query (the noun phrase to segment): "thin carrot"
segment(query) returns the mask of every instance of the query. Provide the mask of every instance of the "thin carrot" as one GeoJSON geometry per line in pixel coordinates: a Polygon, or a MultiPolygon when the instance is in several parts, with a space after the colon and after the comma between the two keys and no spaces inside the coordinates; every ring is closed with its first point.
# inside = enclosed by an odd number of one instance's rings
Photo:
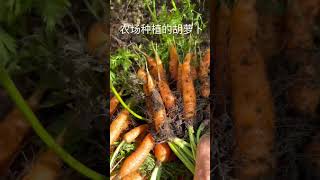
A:
{"type": "Polygon", "coordinates": [[[119,103],[119,100],[114,96],[113,96],[110,101],[110,116],[111,118],[114,112],[115,112],[117,107],[119,103]]]}
{"type": "Polygon", "coordinates": [[[176,81],[178,80],[178,72],[179,58],[176,47],[175,45],[170,45],[169,48],[169,70],[171,78],[176,81]]]}
{"type": "Polygon", "coordinates": [[[199,77],[201,85],[201,94],[202,96],[208,98],[210,94],[210,80],[209,76],[210,70],[210,49],[208,49],[203,58],[201,62],[200,61],[199,73],[199,77]]]}
{"type": "Polygon", "coordinates": [[[157,64],[155,60],[144,52],[140,51],[146,58],[147,59],[148,67],[149,70],[153,78],[154,76],[154,78],[158,77],[158,75],[157,64]]]}
{"type": "Polygon", "coordinates": [[[141,125],[137,127],[136,127],[128,132],[123,136],[123,140],[128,143],[134,142],[137,137],[143,133],[146,132],[147,128],[148,130],[148,124],[143,124],[145,125],[141,125]]]}
{"type": "Polygon", "coordinates": [[[142,125],[141,125],[137,127],[136,127],[128,132],[123,136],[123,140],[122,141],[118,146],[112,155],[110,162],[110,168],[111,172],[113,170],[113,166],[115,162],[116,158],[118,154],[122,148],[122,146],[126,143],[131,143],[135,141],[138,137],[145,133],[148,127],[148,125],[146,124],[142,125]]]}
{"type": "Polygon", "coordinates": [[[114,144],[113,143],[119,139],[120,135],[124,130],[128,128],[129,122],[129,114],[128,110],[124,109],[119,113],[119,114],[112,122],[110,126],[110,146],[114,144]]]}
{"type": "Polygon", "coordinates": [[[145,101],[146,103],[146,107],[148,112],[151,117],[152,114],[152,102],[150,96],[149,98],[150,94],[148,90],[147,77],[147,75],[144,69],[142,68],[140,68],[137,73],[138,78],[143,81],[144,84],[143,85],[144,94],[146,95],[145,101]]]}
{"type": "Polygon", "coordinates": [[[155,143],[153,138],[151,134],[149,133],[143,140],[136,150],[128,157],[127,157],[122,165],[118,176],[120,179],[138,170],[148,156],[150,152],[154,147],[155,143]]]}
{"type": "Polygon", "coordinates": [[[152,101],[152,112],[153,110],[152,118],[155,125],[156,131],[159,131],[161,127],[164,123],[166,118],[166,110],[162,99],[160,94],[157,90],[154,83],[152,78],[150,74],[147,74],[148,84],[148,90],[150,94],[150,97],[152,101]]]}
{"type": "Polygon", "coordinates": [[[171,90],[167,81],[166,74],[166,73],[159,55],[156,50],[154,50],[158,73],[158,84],[159,90],[165,106],[167,110],[172,108],[175,106],[176,98],[173,94],[171,90]]]}
{"type": "MultiPolygon", "coordinates": [[[[25,136],[27,135],[31,128],[29,124],[25,119],[24,115],[22,114],[18,108],[14,108],[5,118],[4,120],[0,122],[0,174],[2,174],[6,170],[15,154],[18,150],[25,136]]],[[[39,108],[39,102],[42,96],[44,91],[42,90],[38,90],[33,93],[33,95],[28,99],[28,103],[30,107],[33,111],[37,111],[39,108]]]]}
{"type": "MultiPolygon", "coordinates": [[[[63,163],[62,161],[56,153],[50,149],[40,153],[37,159],[32,165],[31,169],[27,172],[22,179],[23,180],[44,180],[42,179],[49,180],[57,180],[60,174],[60,173],[63,163]]],[[[61,133],[57,139],[57,142],[59,145],[63,144],[63,134],[65,133],[61,133]]]]}
{"type": "Polygon", "coordinates": [[[190,62],[192,58],[192,53],[188,53],[185,58],[182,66],[181,75],[181,83],[183,100],[184,110],[184,116],[186,119],[190,119],[194,117],[195,116],[196,106],[196,94],[194,84],[191,75],[191,67],[190,62]]]}

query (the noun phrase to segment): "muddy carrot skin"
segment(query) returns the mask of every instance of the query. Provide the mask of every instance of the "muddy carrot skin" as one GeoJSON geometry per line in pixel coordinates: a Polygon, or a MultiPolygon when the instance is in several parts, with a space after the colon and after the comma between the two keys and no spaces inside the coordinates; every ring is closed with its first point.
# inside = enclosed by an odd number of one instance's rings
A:
{"type": "Polygon", "coordinates": [[[110,146],[114,144],[119,138],[121,134],[122,133],[128,128],[129,124],[129,111],[125,109],[123,109],[119,114],[112,122],[110,126],[110,146]]]}
{"type": "Polygon", "coordinates": [[[154,147],[155,143],[153,138],[151,134],[150,133],[146,135],[146,136],[136,150],[130,155],[126,158],[120,169],[120,171],[118,177],[120,179],[138,170],[139,168],[143,163],[149,154],[150,152],[154,147]]]}
{"type": "Polygon", "coordinates": [[[235,169],[235,175],[238,180],[259,179],[263,178],[268,179],[273,179],[274,169],[274,157],[273,152],[275,128],[274,124],[275,120],[274,104],[270,86],[267,77],[265,62],[260,52],[256,46],[257,22],[256,0],[250,0],[246,1],[237,1],[233,9],[231,20],[231,32],[229,56],[229,64],[231,78],[232,102],[232,109],[235,126],[235,137],[237,146],[234,152],[234,157],[241,168],[235,169]]]}
{"type": "Polygon", "coordinates": [[[210,49],[208,49],[203,58],[201,62],[200,61],[199,73],[199,77],[201,85],[201,95],[206,98],[208,98],[210,94],[210,79],[209,75],[210,71],[210,49]]]}
{"type": "Polygon", "coordinates": [[[176,47],[174,45],[170,45],[169,48],[169,68],[170,76],[173,80],[177,81],[178,79],[178,69],[179,61],[179,57],[176,47]]]}
{"type": "Polygon", "coordinates": [[[191,67],[190,62],[192,58],[192,53],[188,53],[185,58],[182,66],[181,75],[181,83],[183,100],[184,110],[184,117],[187,119],[191,119],[195,116],[196,106],[196,93],[194,84],[193,80],[191,76],[191,67]]]}
{"type": "Polygon", "coordinates": [[[119,100],[114,96],[113,96],[110,101],[110,117],[112,117],[112,116],[116,110],[117,107],[119,103],[119,100]]]}
{"type": "MultiPolygon", "coordinates": [[[[31,128],[29,124],[25,119],[24,115],[20,111],[18,108],[14,108],[5,118],[4,120],[0,122],[0,175],[4,173],[9,165],[14,156],[19,149],[25,136],[28,134],[31,128]]],[[[44,91],[40,90],[34,93],[27,101],[30,107],[33,111],[37,111],[39,108],[39,103],[44,91]]]]}

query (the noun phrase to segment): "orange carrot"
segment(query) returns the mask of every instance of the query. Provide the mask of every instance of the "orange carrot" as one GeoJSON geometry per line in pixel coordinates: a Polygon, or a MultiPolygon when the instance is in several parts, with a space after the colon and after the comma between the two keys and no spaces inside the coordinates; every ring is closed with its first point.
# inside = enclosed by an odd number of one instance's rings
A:
{"type": "Polygon", "coordinates": [[[178,72],[179,58],[176,47],[174,46],[176,45],[170,45],[169,48],[169,59],[170,57],[169,64],[169,70],[171,78],[176,81],[178,80],[178,72]]]}
{"type": "Polygon", "coordinates": [[[210,49],[208,49],[201,62],[200,61],[199,73],[199,77],[201,85],[201,95],[204,97],[209,97],[210,93],[210,80],[209,76],[210,70],[210,49]]]}
{"type": "Polygon", "coordinates": [[[256,45],[257,31],[258,26],[257,17],[256,0],[249,0],[247,1],[238,1],[233,8],[231,23],[231,34],[229,48],[229,65],[231,78],[232,102],[232,108],[235,126],[235,135],[237,146],[234,152],[234,156],[240,168],[235,170],[235,174],[236,178],[241,180],[256,179],[272,179],[274,163],[273,148],[274,145],[275,115],[272,95],[266,71],[265,62],[261,54],[256,45]]]}
{"type": "Polygon", "coordinates": [[[114,112],[115,112],[117,107],[119,103],[119,100],[114,96],[113,96],[110,101],[110,116],[111,118],[114,112]]]}
{"type": "MultiPolygon", "coordinates": [[[[24,115],[22,114],[18,108],[14,108],[5,118],[3,121],[0,121],[0,175],[6,171],[11,161],[21,145],[23,140],[30,130],[30,125],[25,119],[24,115]]],[[[44,90],[37,90],[27,101],[31,109],[35,111],[39,109],[39,102],[43,94],[44,90]]]]}
{"type": "Polygon", "coordinates": [[[140,68],[137,73],[138,78],[143,81],[144,84],[143,85],[144,94],[146,95],[145,102],[146,100],[146,107],[148,112],[151,117],[152,113],[152,102],[150,97],[149,99],[150,93],[148,92],[147,75],[144,69],[142,68],[140,68]]]}
{"type": "Polygon", "coordinates": [[[148,125],[146,124],[142,125],[141,125],[137,127],[136,127],[128,132],[123,136],[123,140],[128,143],[134,142],[136,138],[146,131],[148,129],[148,125]]]}
{"type": "Polygon", "coordinates": [[[150,152],[154,147],[155,142],[151,134],[150,133],[146,135],[146,136],[136,150],[130,155],[126,158],[120,169],[119,175],[118,176],[120,179],[138,170],[148,156],[150,152]]]}
{"type": "Polygon", "coordinates": [[[152,78],[150,74],[147,74],[148,84],[148,92],[150,95],[151,101],[153,102],[152,107],[153,115],[152,113],[152,118],[155,125],[156,131],[159,131],[161,127],[164,123],[166,118],[166,111],[164,106],[163,101],[160,94],[157,90],[154,83],[152,78]]]}
{"type": "Polygon", "coordinates": [[[144,178],[145,177],[141,175],[138,171],[134,171],[134,172],[129,174],[122,179],[125,180],[143,180],[144,178]]]}
{"type": "Polygon", "coordinates": [[[153,78],[157,78],[158,76],[157,64],[155,60],[151,57],[145,53],[141,51],[142,54],[146,57],[148,65],[148,68],[153,78]]]}
{"type": "Polygon", "coordinates": [[[168,144],[166,143],[159,143],[158,145],[157,143],[154,149],[155,156],[158,162],[166,162],[170,161],[172,152],[168,144]]]}
{"type": "Polygon", "coordinates": [[[156,50],[154,50],[156,62],[157,63],[158,77],[157,75],[158,80],[158,84],[159,90],[165,106],[168,109],[170,109],[174,107],[175,106],[176,98],[173,94],[171,90],[167,81],[165,69],[164,68],[161,60],[156,50]]]}
{"type": "Polygon", "coordinates": [[[193,80],[191,76],[191,67],[190,62],[192,58],[192,54],[190,53],[188,53],[185,58],[182,66],[181,75],[181,83],[183,100],[184,110],[184,115],[186,119],[189,119],[194,117],[195,116],[196,108],[196,94],[194,85],[193,80]]]}
{"type": "Polygon", "coordinates": [[[129,111],[125,109],[123,109],[119,114],[112,122],[110,126],[110,146],[113,145],[114,142],[118,140],[121,134],[124,130],[128,128],[129,122],[129,111]]]}
{"type": "Polygon", "coordinates": [[[193,66],[191,66],[191,76],[193,80],[195,80],[199,77],[198,76],[197,68],[193,66]]]}
{"type": "Polygon", "coordinates": [[[87,47],[88,50],[91,55],[96,55],[100,56],[105,55],[107,46],[108,36],[108,29],[105,23],[99,22],[95,23],[90,27],[90,28],[88,32],[87,47]]]}
{"type": "MultiPolygon", "coordinates": [[[[27,173],[22,179],[23,180],[44,180],[42,179],[49,180],[57,180],[60,174],[60,173],[63,163],[59,156],[53,151],[49,149],[48,150],[41,153],[39,155],[37,159],[33,164],[31,168],[27,173]]],[[[57,143],[61,145],[63,144],[63,132],[57,139],[57,143]]]]}

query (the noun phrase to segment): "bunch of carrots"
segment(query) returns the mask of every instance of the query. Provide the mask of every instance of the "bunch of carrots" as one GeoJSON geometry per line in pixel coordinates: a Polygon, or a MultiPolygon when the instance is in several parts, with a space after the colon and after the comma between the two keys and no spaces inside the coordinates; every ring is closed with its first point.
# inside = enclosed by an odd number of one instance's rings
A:
{"type": "Polygon", "coordinates": [[[169,47],[169,59],[168,74],[156,49],[153,46],[154,58],[141,51],[145,58],[147,63],[146,68],[141,68],[137,71],[136,76],[142,82],[145,99],[145,108],[151,123],[142,124],[135,127],[130,130],[128,128],[131,123],[131,109],[136,103],[133,99],[129,99],[126,105],[117,92],[113,91],[116,95],[110,99],[110,118],[116,112],[117,106],[121,103],[124,107],[116,116],[112,121],[110,127],[110,138],[111,154],[110,167],[112,176],[119,179],[143,179],[147,176],[138,171],[150,154],[154,154],[156,161],[156,166],[151,175],[151,179],[157,179],[160,175],[161,164],[169,162],[175,159],[175,155],[184,163],[189,170],[193,173],[195,168],[196,148],[198,141],[205,126],[202,122],[195,136],[194,128],[197,111],[197,93],[195,81],[199,81],[201,98],[207,99],[210,94],[210,81],[209,77],[210,59],[210,50],[208,49],[205,53],[197,68],[191,64],[194,58],[194,53],[187,53],[182,63],[179,61],[179,57],[175,44],[169,47]],[[172,136],[158,142],[159,136],[164,134],[163,129],[171,120],[175,120],[174,116],[178,113],[178,100],[179,94],[182,98],[183,114],[183,120],[187,127],[186,134],[189,134],[189,139],[190,143],[177,137],[172,136]],[[131,143],[135,142],[137,149],[122,161],[116,162],[116,157],[124,143],[131,143]],[[116,142],[121,141],[115,149],[116,142]],[[118,169],[116,173],[112,173],[114,169],[118,169]],[[177,89],[176,93],[173,89],[177,89]]]}

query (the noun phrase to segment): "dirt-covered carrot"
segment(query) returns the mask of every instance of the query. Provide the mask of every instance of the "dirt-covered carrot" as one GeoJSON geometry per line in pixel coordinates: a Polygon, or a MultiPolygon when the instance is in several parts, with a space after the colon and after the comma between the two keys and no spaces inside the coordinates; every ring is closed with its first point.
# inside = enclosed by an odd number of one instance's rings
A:
{"type": "Polygon", "coordinates": [[[122,165],[119,173],[118,178],[122,178],[138,170],[148,156],[150,152],[154,147],[155,144],[154,139],[150,133],[146,135],[146,136],[135,151],[127,157],[122,165]]]}
{"type": "Polygon", "coordinates": [[[129,122],[129,114],[128,110],[124,109],[119,113],[119,114],[112,122],[110,126],[110,146],[114,144],[119,138],[121,134],[124,130],[128,128],[129,122]]]}
{"type": "MultiPolygon", "coordinates": [[[[0,122],[0,174],[2,174],[10,164],[11,161],[15,154],[18,150],[23,140],[30,130],[30,128],[31,128],[29,124],[25,119],[24,115],[16,108],[14,108],[5,118],[5,119],[0,122]]],[[[33,95],[28,99],[28,103],[31,109],[34,111],[38,110],[39,106],[39,103],[44,91],[42,90],[38,90],[33,93],[33,95]]]]}
{"type": "Polygon", "coordinates": [[[155,78],[158,77],[157,63],[156,63],[155,59],[151,57],[144,52],[140,51],[146,58],[147,60],[148,68],[150,72],[150,73],[154,79],[155,78]]]}
{"type": "Polygon", "coordinates": [[[201,85],[201,95],[206,98],[209,97],[210,93],[210,80],[209,76],[210,70],[210,49],[208,49],[203,58],[201,62],[200,61],[199,73],[199,77],[201,85]]]}
{"type": "Polygon", "coordinates": [[[123,180],[143,180],[144,178],[144,176],[140,175],[142,174],[137,171],[134,171],[134,172],[124,177],[123,180]]]}
{"type": "Polygon", "coordinates": [[[184,110],[184,116],[186,119],[190,119],[194,117],[195,116],[196,108],[196,93],[194,84],[193,80],[191,76],[191,67],[190,62],[192,58],[192,53],[188,53],[186,56],[182,65],[181,74],[181,84],[183,100],[184,110]]]}
{"type": "Polygon", "coordinates": [[[163,124],[164,124],[166,117],[166,110],[162,99],[160,94],[156,88],[156,87],[150,74],[147,74],[148,88],[149,94],[150,92],[150,97],[152,101],[152,118],[155,125],[156,131],[159,131],[163,124]]]}
{"type": "MultiPolygon", "coordinates": [[[[42,179],[49,180],[57,180],[60,174],[61,169],[63,164],[62,160],[57,156],[55,152],[49,149],[48,150],[41,152],[37,158],[32,165],[30,170],[27,171],[27,172],[22,179],[23,180],[44,180],[42,179]]],[[[56,141],[60,145],[64,144],[63,143],[63,136],[64,132],[60,134],[56,141]]]]}
{"type": "Polygon", "coordinates": [[[229,38],[224,37],[229,37],[230,27],[230,23],[231,11],[228,6],[226,1],[218,1],[216,9],[216,27],[213,35],[214,43],[213,51],[214,57],[214,78],[215,86],[214,84],[215,100],[215,112],[212,114],[217,117],[226,112],[225,111],[226,103],[226,99],[230,97],[230,78],[229,69],[227,65],[228,58],[229,38]]]}
{"type": "Polygon", "coordinates": [[[170,76],[173,80],[177,81],[178,79],[178,70],[179,60],[179,56],[175,45],[170,45],[169,48],[169,68],[170,76]]]}
{"type": "Polygon", "coordinates": [[[158,77],[158,84],[159,90],[165,106],[167,108],[165,109],[170,109],[174,107],[175,106],[176,98],[173,94],[169,86],[166,76],[166,72],[164,68],[161,60],[156,50],[154,50],[156,63],[157,63],[158,77]]]}
{"type": "Polygon", "coordinates": [[[313,54],[312,50],[316,48],[314,40],[314,27],[316,27],[317,22],[320,11],[320,0],[304,0],[306,1],[299,0],[288,3],[288,10],[286,18],[287,22],[287,45],[286,54],[287,58],[291,60],[290,63],[295,64],[298,68],[296,75],[296,79],[298,79],[288,90],[288,96],[287,98],[291,108],[296,111],[303,114],[314,115],[320,102],[320,88],[317,83],[318,76],[317,69],[319,66],[318,57],[313,54]]]}
{"type": "Polygon", "coordinates": [[[234,5],[231,21],[231,31],[229,57],[229,62],[231,78],[232,100],[232,108],[235,126],[235,137],[237,146],[234,152],[234,157],[237,161],[240,168],[236,168],[235,173],[236,178],[242,180],[267,178],[272,180],[274,163],[273,149],[274,141],[274,125],[275,117],[273,101],[265,67],[264,60],[261,55],[256,46],[257,23],[257,17],[256,0],[250,0],[246,1],[237,1],[234,5]]]}

